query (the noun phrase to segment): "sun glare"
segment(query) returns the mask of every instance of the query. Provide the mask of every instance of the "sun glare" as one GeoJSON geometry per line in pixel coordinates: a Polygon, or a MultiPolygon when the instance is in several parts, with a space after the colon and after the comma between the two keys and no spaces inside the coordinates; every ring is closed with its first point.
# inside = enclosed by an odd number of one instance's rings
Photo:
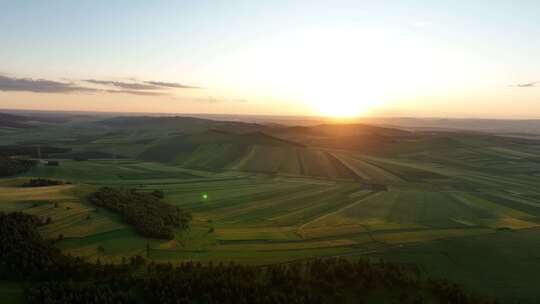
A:
{"type": "Polygon", "coordinates": [[[318,110],[320,111],[321,115],[326,116],[340,118],[346,118],[353,117],[357,116],[361,114],[361,111],[356,108],[356,106],[350,103],[342,102],[338,102],[335,106],[329,107],[325,106],[321,106],[318,110]]]}
{"type": "Polygon", "coordinates": [[[230,66],[219,67],[223,70],[234,71],[223,81],[231,87],[246,88],[256,97],[290,101],[292,111],[296,104],[303,109],[309,109],[313,114],[334,117],[354,117],[370,113],[375,108],[383,107],[394,100],[403,100],[425,89],[437,79],[443,79],[445,75],[437,75],[436,70],[441,64],[433,59],[433,50],[419,42],[412,33],[406,31],[398,32],[388,32],[380,29],[340,28],[311,28],[296,31],[267,40],[261,41],[239,53],[233,58],[229,58],[230,66]]]}
{"type": "Polygon", "coordinates": [[[306,97],[303,98],[308,105],[317,115],[340,118],[350,118],[360,116],[366,113],[369,109],[370,105],[373,101],[373,97],[369,97],[367,94],[362,96],[361,92],[347,91],[337,86],[330,86],[326,89],[322,90],[313,90],[313,92],[305,94],[306,97]]]}

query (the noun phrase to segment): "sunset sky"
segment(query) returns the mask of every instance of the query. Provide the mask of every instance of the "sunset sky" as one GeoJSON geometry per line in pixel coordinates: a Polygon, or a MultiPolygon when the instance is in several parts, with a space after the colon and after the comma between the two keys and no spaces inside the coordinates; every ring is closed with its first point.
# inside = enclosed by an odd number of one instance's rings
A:
{"type": "Polygon", "coordinates": [[[14,1],[0,0],[0,109],[26,109],[143,112],[350,116],[362,115],[379,116],[540,118],[540,2],[536,0],[416,1],[296,1],[292,0],[254,1],[14,1]]]}

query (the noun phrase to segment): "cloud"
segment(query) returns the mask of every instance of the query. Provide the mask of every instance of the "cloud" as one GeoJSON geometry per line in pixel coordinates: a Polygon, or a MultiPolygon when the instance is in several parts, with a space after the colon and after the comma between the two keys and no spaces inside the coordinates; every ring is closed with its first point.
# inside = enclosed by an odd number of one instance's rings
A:
{"type": "Polygon", "coordinates": [[[144,96],[167,96],[171,94],[169,94],[164,92],[152,91],[131,90],[104,90],[104,92],[111,93],[117,93],[128,94],[144,96]]]}
{"type": "Polygon", "coordinates": [[[147,81],[144,83],[148,84],[161,87],[174,88],[180,88],[193,89],[197,89],[201,87],[186,85],[178,83],[169,82],[153,81],[147,81]]]}
{"type": "Polygon", "coordinates": [[[85,92],[93,92],[97,91],[96,89],[79,86],[71,82],[61,82],[49,80],[41,79],[16,78],[0,75],[0,91],[21,91],[43,93],[62,93],[85,92]]]}
{"type": "Polygon", "coordinates": [[[128,82],[113,81],[101,80],[92,79],[83,80],[86,82],[102,85],[118,87],[119,88],[130,90],[157,90],[161,88],[159,87],[151,84],[139,83],[132,82],[128,83],[128,82]]]}
{"type": "MultiPolygon", "coordinates": [[[[208,103],[214,103],[229,102],[240,103],[247,102],[247,100],[245,99],[227,99],[217,98],[209,96],[210,97],[194,98],[181,98],[181,100],[192,101],[208,103]]],[[[180,98],[175,98],[178,99],[180,98]]]]}
{"type": "MultiPolygon", "coordinates": [[[[106,90],[87,87],[77,85],[72,82],[64,82],[42,79],[16,78],[0,75],[0,91],[15,91],[41,93],[100,93],[119,93],[146,96],[164,96],[169,94],[157,91],[143,91],[143,88],[157,88],[153,86],[141,84],[135,84],[115,82],[115,86],[126,89],[114,90],[106,90]]],[[[108,81],[92,80],[91,83],[102,84],[100,83],[108,84],[112,82],[108,81]]]]}
{"type": "MultiPolygon", "coordinates": [[[[129,94],[143,96],[173,96],[167,90],[173,88],[200,88],[195,86],[190,86],[172,82],[148,81],[138,81],[134,79],[130,82],[106,80],[95,79],[77,80],[64,79],[61,81],[42,79],[20,78],[10,77],[0,73],[0,91],[14,91],[44,93],[99,93],[122,94],[129,94]],[[85,83],[97,85],[106,87],[85,86],[78,83],[85,83]]],[[[201,98],[200,101],[211,102],[221,101],[210,97],[208,98],[201,98]]]]}
{"type": "Polygon", "coordinates": [[[523,83],[518,84],[514,85],[511,86],[514,87],[525,88],[532,87],[536,87],[536,85],[540,83],[540,82],[536,81],[535,82],[523,83]]]}

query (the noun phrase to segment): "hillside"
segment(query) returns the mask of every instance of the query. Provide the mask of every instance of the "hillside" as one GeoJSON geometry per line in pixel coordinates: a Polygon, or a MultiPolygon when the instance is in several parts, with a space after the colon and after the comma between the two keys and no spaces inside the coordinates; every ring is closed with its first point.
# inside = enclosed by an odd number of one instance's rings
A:
{"type": "Polygon", "coordinates": [[[297,141],[309,146],[319,147],[333,149],[353,150],[366,152],[384,149],[399,140],[409,140],[415,137],[413,133],[393,128],[380,127],[363,124],[322,124],[314,126],[298,126],[282,128],[277,128],[270,130],[271,134],[278,137],[297,141]]]}
{"type": "Polygon", "coordinates": [[[338,159],[328,152],[310,148],[295,142],[274,137],[261,132],[256,132],[244,134],[236,134],[214,130],[183,136],[177,136],[160,141],[139,155],[139,158],[143,160],[178,164],[184,167],[218,171],[227,169],[240,171],[279,174],[301,175],[334,178],[357,178],[356,174],[341,163],[338,159]]]}
{"type": "Polygon", "coordinates": [[[32,127],[26,123],[28,120],[27,118],[22,116],[3,113],[0,113],[0,127],[17,128],[27,128],[32,127]]]}
{"type": "Polygon", "coordinates": [[[116,129],[126,129],[131,130],[135,129],[142,130],[151,130],[155,129],[164,130],[172,130],[185,134],[201,132],[207,131],[213,129],[217,129],[230,132],[252,132],[265,129],[264,125],[249,123],[230,121],[219,121],[207,119],[184,116],[128,116],[124,117],[115,117],[99,121],[98,124],[107,126],[116,129]]]}
{"type": "Polygon", "coordinates": [[[155,127],[174,128],[175,132],[171,136],[159,139],[140,153],[137,158],[147,161],[152,161],[179,165],[184,167],[215,171],[230,170],[261,173],[319,177],[328,178],[363,179],[350,165],[344,163],[336,151],[344,150],[353,152],[360,151],[366,153],[392,149],[398,141],[409,141],[415,138],[414,134],[402,130],[378,127],[360,124],[327,124],[305,127],[290,127],[275,125],[266,126],[235,122],[217,122],[209,120],[176,117],[170,118],[153,118],[148,118],[115,120],[114,126],[121,121],[124,127],[127,120],[130,124],[136,121],[141,125],[150,124],[155,127]],[[209,128],[213,128],[198,132],[196,130],[209,128]],[[254,127],[259,130],[253,132],[254,127]]]}
{"type": "Polygon", "coordinates": [[[0,128],[6,127],[9,128],[31,128],[36,127],[36,123],[46,123],[50,124],[63,123],[67,121],[67,118],[58,117],[36,116],[27,116],[5,113],[0,113],[0,128]]]}

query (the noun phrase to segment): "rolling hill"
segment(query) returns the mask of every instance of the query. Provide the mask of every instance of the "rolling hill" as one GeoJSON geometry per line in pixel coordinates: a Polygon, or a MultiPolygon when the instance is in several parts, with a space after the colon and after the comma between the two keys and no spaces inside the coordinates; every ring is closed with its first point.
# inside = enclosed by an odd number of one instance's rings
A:
{"type": "Polygon", "coordinates": [[[356,174],[329,152],[310,148],[292,141],[274,137],[261,132],[256,132],[241,134],[237,134],[215,130],[211,130],[206,132],[182,136],[177,136],[160,141],[139,155],[139,158],[143,160],[178,164],[184,167],[210,170],[214,171],[227,170],[232,170],[262,173],[300,175],[333,178],[357,178],[356,174]]]}
{"type": "Polygon", "coordinates": [[[17,115],[2,113],[0,113],[0,127],[5,128],[28,128],[33,127],[26,123],[29,119],[25,117],[17,115]]]}
{"type": "Polygon", "coordinates": [[[253,132],[266,129],[266,126],[257,124],[231,121],[219,121],[208,119],[183,116],[129,116],[127,117],[114,117],[96,122],[97,124],[106,126],[111,128],[125,130],[154,130],[154,129],[174,131],[185,134],[198,133],[214,129],[237,133],[248,132],[253,132]]]}
{"type": "Polygon", "coordinates": [[[61,117],[36,116],[27,116],[5,113],[0,113],[0,128],[31,128],[35,127],[40,124],[46,123],[47,124],[52,124],[63,123],[68,121],[68,119],[61,117]]]}

